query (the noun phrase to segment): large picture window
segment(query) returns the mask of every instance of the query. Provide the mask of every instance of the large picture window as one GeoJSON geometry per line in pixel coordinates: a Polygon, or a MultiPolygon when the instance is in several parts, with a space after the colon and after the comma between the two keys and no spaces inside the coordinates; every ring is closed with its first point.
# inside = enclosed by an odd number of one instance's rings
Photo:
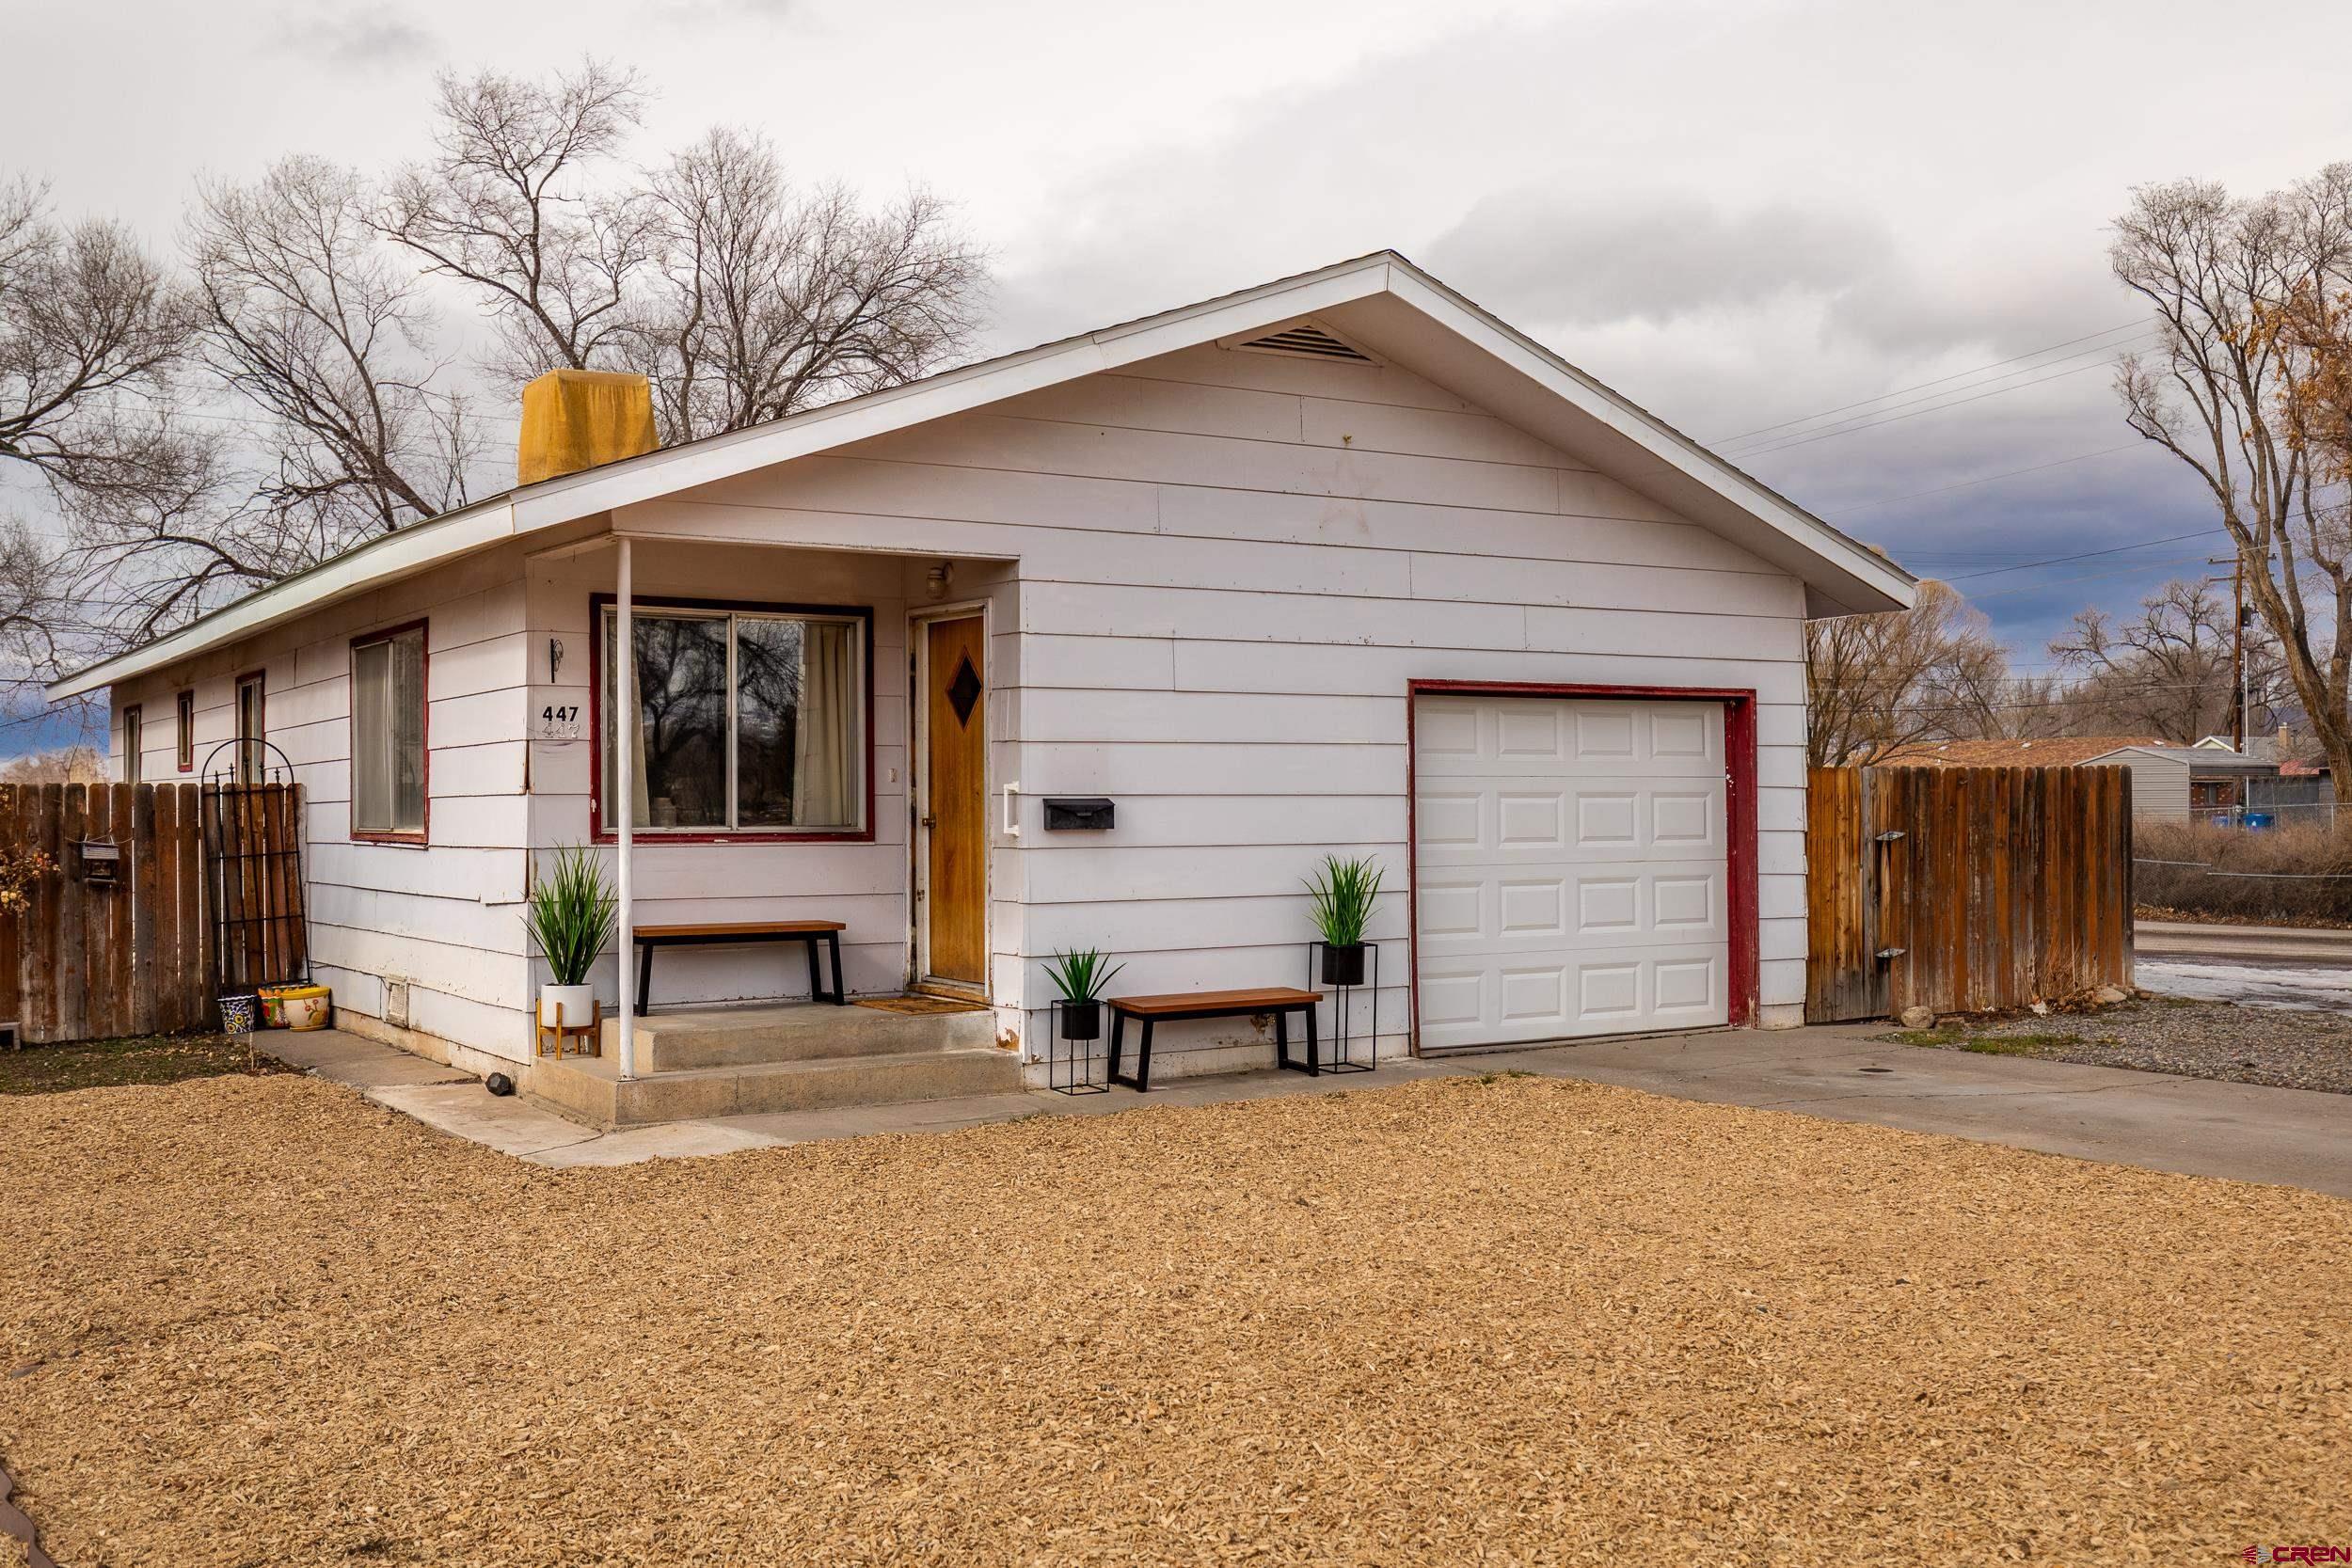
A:
{"type": "Polygon", "coordinates": [[[424,628],[417,626],[355,642],[352,649],[352,828],[355,834],[422,840],[426,832],[427,766],[424,628]]]}
{"type": "Polygon", "coordinates": [[[861,615],[636,605],[632,611],[636,693],[633,703],[614,703],[618,615],[610,602],[598,606],[599,821],[606,832],[613,828],[616,767],[630,768],[633,825],[643,832],[858,834],[866,829],[866,622],[861,615]],[[625,748],[615,737],[618,722],[628,730],[625,748]]]}

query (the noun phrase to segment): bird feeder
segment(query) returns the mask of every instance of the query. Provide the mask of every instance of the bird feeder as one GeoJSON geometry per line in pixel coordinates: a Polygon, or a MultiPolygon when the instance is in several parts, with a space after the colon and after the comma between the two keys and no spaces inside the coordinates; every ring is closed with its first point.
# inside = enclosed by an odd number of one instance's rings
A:
{"type": "Polygon", "coordinates": [[[96,887],[113,887],[119,884],[121,868],[121,849],[114,841],[101,839],[87,839],[75,842],[81,877],[87,884],[96,887]]]}

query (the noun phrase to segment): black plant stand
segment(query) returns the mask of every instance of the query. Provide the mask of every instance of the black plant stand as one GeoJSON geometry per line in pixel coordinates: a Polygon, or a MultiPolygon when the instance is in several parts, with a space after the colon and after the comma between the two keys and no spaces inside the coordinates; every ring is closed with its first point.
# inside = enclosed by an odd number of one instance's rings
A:
{"type": "MultiPolygon", "coordinates": [[[[1066,1000],[1057,999],[1050,1005],[1051,1031],[1048,1050],[1049,1089],[1071,1096],[1106,1093],[1110,1085],[1096,1080],[1094,1065],[1098,1059],[1093,1051],[1096,1040],[1070,1040],[1064,1033],[1066,1000]]],[[[1097,1003],[1098,1038],[1100,1034],[1099,1020],[1105,1006],[1097,1003]]]]}
{"type": "MultiPolygon", "coordinates": [[[[1321,1068],[1326,1073],[1366,1072],[1374,1070],[1377,1055],[1380,943],[1365,942],[1370,958],[1370,971],[1365,987],[1333,986],[1334,1025],[1329,1034],[1330,1055],[1321,1068]],[[1372,992],[1369,1044],[1364,1061],[1352,1060],[1351,1001],[1355,990],[1368,988],[1372,992]]],[[[1321,974],[1320,955],[1327,944],[1318,939],[1309,944],[1307,990],[1316,989],[1321,974]]]]}

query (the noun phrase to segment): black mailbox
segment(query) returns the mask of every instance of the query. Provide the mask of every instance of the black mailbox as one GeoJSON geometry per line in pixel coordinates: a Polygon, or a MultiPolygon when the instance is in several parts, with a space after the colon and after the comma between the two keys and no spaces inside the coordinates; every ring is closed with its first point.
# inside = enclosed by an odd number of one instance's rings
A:
{"type": "Polygon", "coordinates": [[[1085,830],[1091,831],[1110,830],[1114,825],[1114,803],[1107,798],[1043,798],[1043,825],[1047,831],[1085,830]]]}
{"type": "Polygon", "coordinates": [[[121,865],[121,851],[116,843],[104,840],[81,840],[76,844],[83,878],[88,885],[100,887],[119,886],[121,865]]]}

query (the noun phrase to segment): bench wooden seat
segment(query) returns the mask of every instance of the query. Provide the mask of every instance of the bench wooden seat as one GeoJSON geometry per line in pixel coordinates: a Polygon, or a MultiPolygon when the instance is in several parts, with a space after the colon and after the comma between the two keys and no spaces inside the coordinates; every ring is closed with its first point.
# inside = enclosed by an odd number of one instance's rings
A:
{"type": "Polygon", "coordinates": [[[1283,987],[1227,990],[1144,995],[1105,999],[1113,1016],[1107,1076],[1112,1082],[1129,1085],[1139,1093],[1148,1091],[1154,1024],[1158,1022],[1272,1014],[1275,1019],[1278,1068],[1320,1074],[1316,1014],[1321,992],[1283,987]],[[1134,1075],[1121,1073],[1124,1022],[1132,1015],[1142,1024],[1134,1075]],[[1304,1015],[1308,1052],[1303,1062],[1294,1061],[1289,1050],[1288,1015],[1295,1011],[1304,1015]]]}
{"type": "Polygon", "coordinates": [[[795,920],[789,921],[655,925],[637,925],[631,929],[639,965],[635,1012],[642,1017],[648,1012],[652,957],[655,947],[788,942],[803,942],[806,949],[811,998],[846,1006],[838,939],[845,923],[826,920],[795,920]],[[820,943],[830,957],[833,981],[830,992],[823,988],[818,953],[820,943]]]}

